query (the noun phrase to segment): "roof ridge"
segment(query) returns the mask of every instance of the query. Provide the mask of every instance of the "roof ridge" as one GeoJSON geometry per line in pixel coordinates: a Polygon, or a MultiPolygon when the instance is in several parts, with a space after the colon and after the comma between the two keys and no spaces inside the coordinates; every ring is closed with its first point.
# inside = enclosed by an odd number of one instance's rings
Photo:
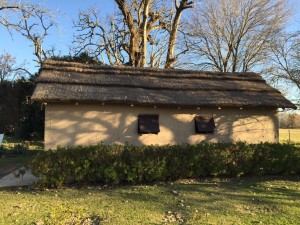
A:
{"type": "Polygon", "coordinates": [[[54,65],[65,67],[71,66],[76,68],[72,69],[74,70],[81,67],[84,69],[92,68],[103,69],[112,69],[116,70],[133,71],[148,71],[159,72],[163,73],[167,71],[167,72],[171,72],[188,73],[202,74],[213,75],[253,75],[260,76],[260,75],[254,72],[222,72],[216,71],[192,70],[188,70],[176,68],[166,68],[168,69],[149,67],[144,67],[122,66],[101,65],[97,64],[88,64],[77,62],[69,62],[57,60],[50,59],[46,59],[42,64],[42,70],[45,69],[55,69],[64,70],[60,68],[51,68],[51,66],[56,66],[54,65]],[[50,65],[50,68],[47,68],[47,65],[50,65]]]}
{"type": "MultiPolygon", "coordinates": [[[[169,74],[167,75],[159,75],[155,74],[147,75],[137,74],[132,72],[124,74],[113,72],[115,71],[104,71],[106,70],[100,71],[89,71],[91,72],[81,71],[66,70],[59,68],[54,70],[68,73],[78,73],[82,74],[103,76],[108,75],[122,76],[141,77],[145,77],[162,78],[162,79],[166,78],[183,79],[194,79],[217,80],[215,79],[222,80],[232,80],[241,81],[239,80],[246,81],[250,81],[257,82],[266,83],[266,82],[263,78],[259,77],[233,76],[228,75],[222,76],[214,76],[210,74],[190,74],[182,75],[184,74],[176,75],[169,74]],[[105,72],[105,74],[101,74],[100,72],[105,72]]],[[[45,68],[41,71],[51,71],[55,69],[53,69],[45,68]]]]}

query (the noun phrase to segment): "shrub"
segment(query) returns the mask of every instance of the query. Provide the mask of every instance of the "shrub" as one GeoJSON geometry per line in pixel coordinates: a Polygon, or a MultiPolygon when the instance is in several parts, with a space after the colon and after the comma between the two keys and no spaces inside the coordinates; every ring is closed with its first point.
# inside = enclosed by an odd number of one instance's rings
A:
{"type": "Polygon", "coordinates": [[[174,180],[182,178],[196,178],[210,176],[231,176],[238,177],[242,175],[256,175],[275,174],[300,173],[300,148],[291,144],[274,144],[270,143],[248,144],[241,142],[235,144],[215,143],[207,143],[203,142],[195,145],[188,145],[143,146],[139,147],[128,145],[108,145],[100,144],[92,146],[62,147],[52,150],[40,152],[34,159],[31,164],[32,171],[40,177],[40,184],[52,187],[57,187],[65,183],[71,182],[80,183],[91,183],[98,182],[115,184],[124,182],[132,184],[174,180]]]}

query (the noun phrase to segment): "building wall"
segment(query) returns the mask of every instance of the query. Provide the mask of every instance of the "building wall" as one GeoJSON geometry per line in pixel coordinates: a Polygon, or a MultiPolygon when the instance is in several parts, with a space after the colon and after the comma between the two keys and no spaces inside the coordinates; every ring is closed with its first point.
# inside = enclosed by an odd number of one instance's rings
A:
{"type": "Polygon", "coordinates": [[[136,106],[132,107],[128,106],[85,104],[67,104],[47,103],[45,113],[45,148],[48,149],[58,146],[91,145],[101,142],[109,144],[114,143],[123,143],[128,142],[135,145],[145,145],[156,144],[158,145],[188,143],[194,144],[202,141],[223,142],[228,142],[245,141],[250,143],[267,142],[278,142],[278,121],[275,109],[245,109],[231,108],[218,110],[217,108],[205,108],[198,110],[195,108],[189,108],[177,109],[176,107],[170,108],[159,108],[136,106]],[[160,134],[147,134],[139,135],[137,132],[138,121],[137,119],[139,114],[159,114],[160,134]],[[214,134],[195,134],[194,115],[213,115],[215,120],[216,129],[214,134]]]}

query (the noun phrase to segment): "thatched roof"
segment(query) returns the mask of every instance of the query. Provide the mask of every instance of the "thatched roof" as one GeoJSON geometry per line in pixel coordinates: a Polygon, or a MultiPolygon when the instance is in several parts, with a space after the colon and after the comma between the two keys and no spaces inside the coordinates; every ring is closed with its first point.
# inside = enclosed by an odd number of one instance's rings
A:
{"type": "Polygon", "coordinates": [[[32,97],[34,100],[48,102],[84,102],[107,103],[130,104],[140,105],[187,106],[197,107],[206,106],[229,107],[255,107],[259,106],[270,107],[295,108],[295,105],[282,96],[280,92],[268,85],[262,77],[254,73],[225,73],[164,69],[125,67],[116,67],[96,65],[90,65],[78,63],[49,60],[45,60],[43,64],[36,82],[37,84],[32,97]]]}

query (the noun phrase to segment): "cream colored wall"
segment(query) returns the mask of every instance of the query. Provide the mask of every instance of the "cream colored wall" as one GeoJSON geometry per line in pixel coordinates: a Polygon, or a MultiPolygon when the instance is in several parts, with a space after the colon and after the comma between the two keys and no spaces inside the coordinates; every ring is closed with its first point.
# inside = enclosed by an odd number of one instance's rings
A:
{"type": "Polygon", "coordinates": [[[278,122],[276,114],[276,110],[264,109],[257,110],[253,109],[242,110],[238,109],[202,109],[198,110],[195,108],[179,109],[175,108],[159,108],[135,106],[133,107],[128,106],[81,104],[77,105],[73,104],[59,104],[49,103],[46,105],[45,126],[45,148],[47,149],[59,146],[88,145],[101,142],[109,144],[114,143],[123,143],[128,142],[135,145],[142,145],[159,144],[157,145],[184,143],[195,143],[203,141],[222,142],[227,142],[246,141],[250,143],[266,142],[278,142],[278,122]],[[137,120],[138,114],[159,114],[160,133],[158,135],[154,134],[147,134],[139,135],[137,132],[137,120]],[[195,134],[194,115],[214,115],[216,126],[216,130],[214,134],[195,134]]]}

